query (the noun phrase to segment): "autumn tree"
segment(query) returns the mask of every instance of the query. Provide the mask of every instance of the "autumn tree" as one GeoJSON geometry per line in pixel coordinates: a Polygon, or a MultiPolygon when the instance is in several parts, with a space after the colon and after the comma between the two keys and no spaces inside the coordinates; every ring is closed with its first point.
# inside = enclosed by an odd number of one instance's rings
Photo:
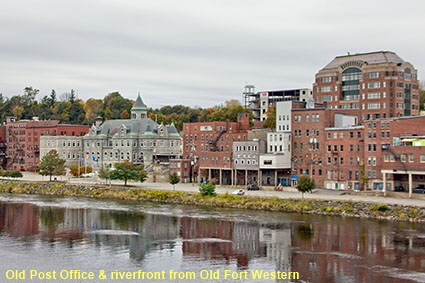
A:
{"type": "Polygon", "coordinates": [[[267,117],[263,125],[264,128],[268,128],[275,129],[276,127],[276,109],[275,107],[270,107],[266,113],[267,117]]]}
{"type": "Polygon", "coordinates": [[[102,115],[103,109],[103,101],[100,99],[94,99],[90,98],[92,99],[88,99],[84,105],[85,115],[85,122],[88,124],[93,124],[95,120],[98,116],[102,115]]]}
{"type": "Polygon", "coordinates": [[[105,120],[114,119],[119,119],[121,118],[121,114],[124,109],[126,109],[129,114],[133,105],[132,101],[128,99],[123,98],[119,92],[115,92],[108,94],[104,99],[104,116],[105,120]]]}

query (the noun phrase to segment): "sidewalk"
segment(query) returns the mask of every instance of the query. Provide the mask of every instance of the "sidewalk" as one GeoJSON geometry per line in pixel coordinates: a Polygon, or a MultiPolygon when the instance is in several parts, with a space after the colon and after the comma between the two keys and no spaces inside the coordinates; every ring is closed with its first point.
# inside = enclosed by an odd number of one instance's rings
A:
{"type": "MultiPolygon", "coordinates": [[[[425,199],[420,199],[424,196],[419,194],[413,194],[413,199],[405,198],[374,196],[367,196],[355,194],[348,194],[348,191],[338,191],[321,189],[317,189],[314,193],[308,193],[304,194],[304,198],[309,199],[334,200],[351,201],[360,202],[358,201],[386,204],[394,204],[412,206],[425,207],[425,199]]],[[[301,193],[297,192],[274,191],[270,190],[249,191],[245,190],[245,195],[252,196],[278,197],[285,199],[301,199],[301,193]]],[[[142,183],[129,181],[128,186],[150,189],[173,190],[173,186],[171,184],[163,182],[159,183],[142,183]]],[[[104,181],[96,178],[78,178],[63,176],[56,176],[57,181],[67,181],[71,183],[91,184],[104,183],[104,181]]],[[[37,181],[49,181],[49,177],[29,172],[23,172],[23,177],[18,180],[37,181]]],[[[199,192],[198,184],[186,183],[180,183],[174,186],[177,191],[192,192],[199,192]]],[[[217,186],[216,191],[219,194],[230,193],[232,192],[237,188],[222,186],[217,186]]],[[[118,181],[114,180],[111,184],[118,185],[123,185],[124,181],[118,181]]]]}

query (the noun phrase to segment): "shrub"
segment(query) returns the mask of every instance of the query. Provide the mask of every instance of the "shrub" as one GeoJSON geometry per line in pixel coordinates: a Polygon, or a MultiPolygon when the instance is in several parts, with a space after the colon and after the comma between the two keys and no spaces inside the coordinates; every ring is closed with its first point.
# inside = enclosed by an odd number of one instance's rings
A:
{"type": "Polygon", "coordinates": [[[19,178],[23,177],[22,173],[19,171],[5,171],[4,176],[4,177],[19,178]]]}
{"type": "Polygon", "coordinates": [[[385,212],[389,210],[389,207],[385,204],[375,204],[377,205],[373,205],[369,208],[371,208],[371,210],[376,211],[385,212]]]}
{"type": "Polygon", "coordinates": [[[201,183],[199,186],[199,190],[202,196],[216,196],[216,194],[215,190],[216,186],[214,184],[210,183],[201,183]]]}

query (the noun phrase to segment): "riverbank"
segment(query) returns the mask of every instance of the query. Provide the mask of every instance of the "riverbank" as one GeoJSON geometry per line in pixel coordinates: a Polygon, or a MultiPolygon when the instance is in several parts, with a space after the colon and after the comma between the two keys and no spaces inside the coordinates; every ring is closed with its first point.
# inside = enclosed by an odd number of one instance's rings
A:
{"type": "Polygon", "coordinates": [[[214,197],[203,197],[199,193],[174,191],[156,190],[137,188],[116,186],[112,187],[93,185],[72,184],[60,182],[55,183],[37,182],[26,182],[0,181],[0,193],[29,194],[34,194],[58,196],[65,196],[140,201],[147,201],[163,203],[208,206],[212,207],[235,208],[249,209],[269,211],[275,211],[287,213],[297,213],[316,214],[334,216],[343,216],[405,221],[416,222],[425,222],[425,208],[412,206],[373,203],[358,201],[327,200],[319,199],[285,199],[274,197],[246,196],[240,196],[229,194],[221,194],[214,197]]]}

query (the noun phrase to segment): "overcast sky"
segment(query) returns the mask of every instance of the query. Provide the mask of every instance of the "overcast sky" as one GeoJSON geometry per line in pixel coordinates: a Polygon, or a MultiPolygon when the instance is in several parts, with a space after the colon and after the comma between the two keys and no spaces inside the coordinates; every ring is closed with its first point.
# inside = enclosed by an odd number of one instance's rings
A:
{"type": "Polygon", "coordinates": [[[146,105],[153,107],[177,104],[207,106],[216,105],[231,99],[241,100],[245,83],[254,84],[257,91],[312,87],[315,74],[335,57],[341,55],[382,50],[394,51],[403,59],[413,64],[418,71],[420,79],[425,79],[425,39],[424,35],[425,13],[425,1],[399,0],[358,0],[354,1],[336,0],[155,0],[14,0],[3,2],[0,11],[0,93],[9,97],[22,94],[24,86],[32,86],[40,90],[40,98],[55,89],[59,95],[72,89],[76,89],[80,99],[102,98],[110,92],[119,91],[124,97],[135,100],[139,91],[146,105]]]}

